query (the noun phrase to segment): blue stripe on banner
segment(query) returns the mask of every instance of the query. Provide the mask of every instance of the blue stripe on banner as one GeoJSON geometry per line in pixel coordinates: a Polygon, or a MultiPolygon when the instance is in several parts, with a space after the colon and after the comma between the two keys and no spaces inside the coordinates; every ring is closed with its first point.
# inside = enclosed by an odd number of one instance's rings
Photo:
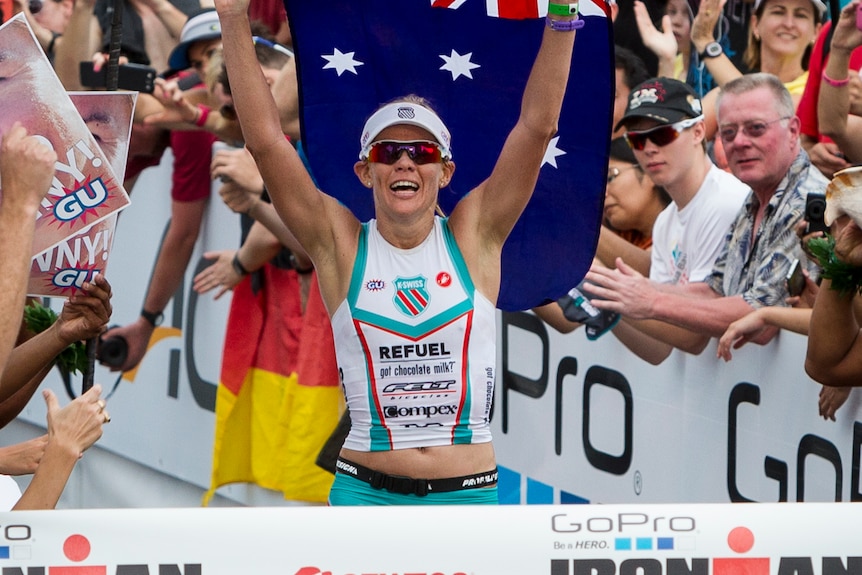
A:
{"type": "Polygon", "coordinates": [[[674,539],[671,537],[658,537],[657,540],[657,544],[656,548],[660,550],[674,550],[674,539]]]}
{"type": "Polygon", "coordinates": [[[619,551],[622,550],[632,550],[632,540],[629,538],[615,538],[615,544],[614,549],[619,551]]]}

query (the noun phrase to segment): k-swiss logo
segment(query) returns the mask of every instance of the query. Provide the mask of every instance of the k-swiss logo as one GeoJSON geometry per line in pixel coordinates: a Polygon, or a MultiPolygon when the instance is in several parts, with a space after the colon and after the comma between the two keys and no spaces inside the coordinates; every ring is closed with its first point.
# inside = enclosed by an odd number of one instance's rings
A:
{"type": "Polygon", "coordinates": [[[401,119],[415,119],[415,111],[413,107],[399,107],[397,110],[397,116],[401,119]]]}
{"type": "Polygon", "coordinates": [[[452,282],[452,277],[447,271],[442,271],[437,274],[436,280],[437,284],[441,287],[449,287],[452,282]]]}
{"type": "Polygon", "coordinates": [[[430,298],[427,288],[427,279],[421,276],[417,276],[412,278],[395,278],[394,283],[396,290],[393,301],[397,309],[409,317],[415,317],[421,314],[427,308],[430,298]]]}

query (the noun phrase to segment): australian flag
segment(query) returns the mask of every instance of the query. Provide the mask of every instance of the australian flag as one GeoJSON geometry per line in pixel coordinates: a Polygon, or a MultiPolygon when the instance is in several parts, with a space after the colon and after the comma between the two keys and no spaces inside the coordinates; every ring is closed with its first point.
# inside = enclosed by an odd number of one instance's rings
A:
{"type": "MultiPolygon", "coordinates": [[[[321,189],[347,205],[362,222],[373,217],[373,197],[357,179],[352,168],[358,158],[360,133],[367,118],[383,103],[412,93],[428,99],[450,130],[456,170],[452,183],[440,193],[439,204],[449,214],[458,200],[490,175],[506,138],[518,117],[523,90],[539,46],[547,12],[547,0],[285,0],[297,59],[303,143],[313,173],[321,189]]],[[[558,131],[546,152],[536,191],[504,247],[501,291],[496,305],[503,310],[525,310],[561,296],[582,279],[594,255],[601,218],[606,177],[614,85],[613,40],[606,0],[580,0],[580,11],[586,25],[578,31],[568,87],[558,131]]]]}

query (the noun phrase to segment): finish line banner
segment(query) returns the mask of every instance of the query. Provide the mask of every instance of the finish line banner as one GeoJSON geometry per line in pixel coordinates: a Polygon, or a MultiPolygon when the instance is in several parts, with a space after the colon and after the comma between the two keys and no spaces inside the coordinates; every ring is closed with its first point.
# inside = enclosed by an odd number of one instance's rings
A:
{"type": "Polygon", "coordinates": [[[4,575],[213,575],[542,575],[844,575],[861,573],[859,534],[862,530],[862,517],[856,505],[827,503],[741,505],[656,505],[464,507],[266,508],[171,509],[15,512],[1,516],[0,567],[4,575]]]}

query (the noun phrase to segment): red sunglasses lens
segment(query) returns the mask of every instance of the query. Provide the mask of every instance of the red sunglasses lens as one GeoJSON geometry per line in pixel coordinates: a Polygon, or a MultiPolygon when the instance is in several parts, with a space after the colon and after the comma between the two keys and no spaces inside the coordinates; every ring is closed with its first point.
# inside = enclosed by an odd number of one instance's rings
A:
{"type": "Polygon", "coordinates": [[[660,147],[666,146],[676,140],[680,133],[671,125],[666,125],[640,132],[628,132],[626,135],[629,145],[634,149],[640,151],[644,149],[648,139],[660,147]]]}
{"type": "Polygon", "coordinates": [[[439,147],[432,143],[420,142],[388,142],[384,141],[373,144],[369,153],[368,159],[370,162],[381,163],[391,165],[398,161],[398,160],[405,151],[412,161],[420,165],[430,163],[435,163],[443,160],[439,147]]]}

